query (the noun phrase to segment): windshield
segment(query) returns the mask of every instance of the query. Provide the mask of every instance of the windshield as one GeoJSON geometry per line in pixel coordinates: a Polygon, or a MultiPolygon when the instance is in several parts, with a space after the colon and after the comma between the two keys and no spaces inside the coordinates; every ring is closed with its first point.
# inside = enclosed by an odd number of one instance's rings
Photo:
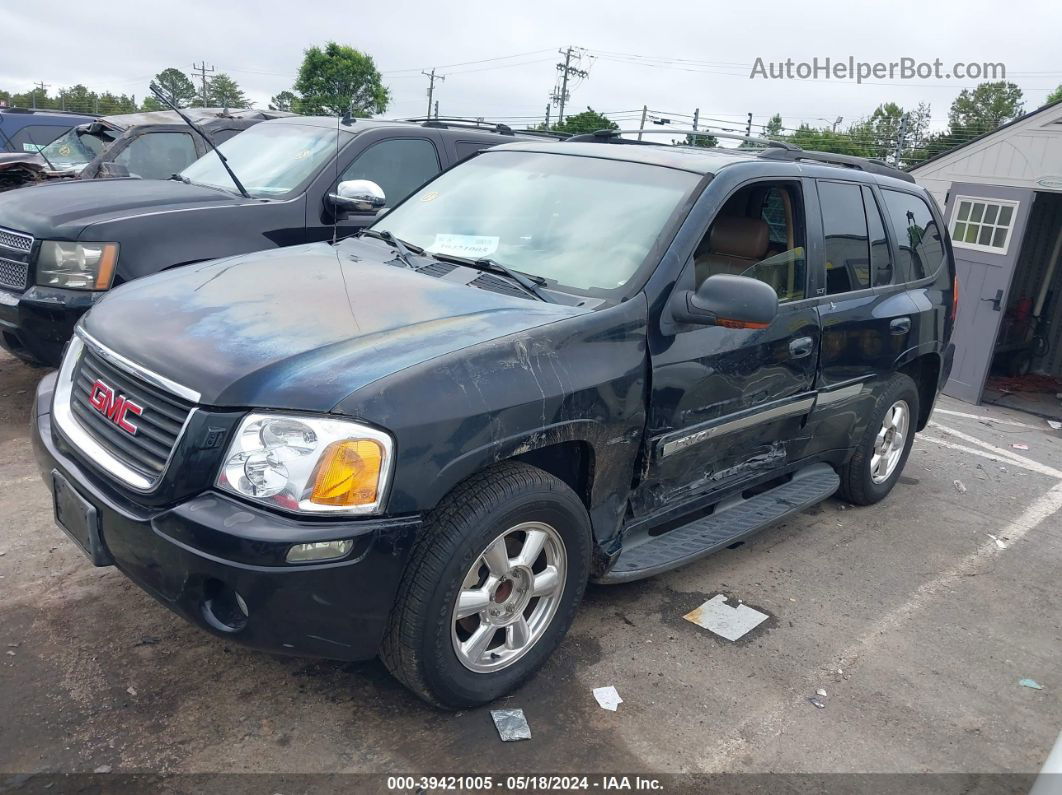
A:
{"type": "MultiPolygon", "coordinates": [[[[315,173],[322,164],[335,154],[337,130],[333,128],[286,124],[271,124],[267,122],[258,124],[232,137],[217,147],[227,158],[230,167],[252,196],[268,198],[282,196],[294,190],[315,173]]],[[[215,153],[211,151],[181,172],[182,176],[195,183],[210,185],[233,191],[237,189],[215,153]]]]}
{"type": "Polygon", "coordinates": [[[113,134],[102,130],[98,136],[74,127],[48,145],[41,148],[41,152],[56,169],[62,171],[73,169],[80,170],[106,149],[114,140],[113,134]]]}
{"type": "Polygon", "coordinates": [[[634,276],[663,231],[675,209],[699,182],[696,174],[637,163],[565,155],[508,151],[486,153],[438,177],[381,219],[373,228],[392,232],[398,238],[435,253],[496,260],[514,270],[543,278],[578,291],[608,291],[620,289],[634,276]]]}

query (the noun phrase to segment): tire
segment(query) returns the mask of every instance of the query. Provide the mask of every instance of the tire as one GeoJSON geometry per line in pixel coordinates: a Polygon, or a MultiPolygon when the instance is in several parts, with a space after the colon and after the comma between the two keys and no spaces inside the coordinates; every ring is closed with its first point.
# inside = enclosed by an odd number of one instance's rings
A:
{"type": "MultiPolygon", "coordinates": [[[[470,478],[455,490],[430,515],[422,529],[402,579],[380,656],[392,674],[422,699],[441,708],[458,709],[485,704],[516,689],[542,665],[567,633],[587,584],[591,554],[591,529],[586,509],[576,494],[564,482],[537,468],[517,463],[505,463],[470,478]],[[491,551],[504,550],[501,567],[522,562],[520,556],[534,535],[546,539],[532,566],[515,565],[500,579],[487,559],[491,551]],[[480,612],[459,618],[458,597],[478,597],[485,593],[493,594],[480,612]],[[550,596],[534,597],[540,582],[554,589],[550,596]],[[479,652],[473,637],[482,638],[495,632],[479,652]],[[493,630],[495,620],[514,622],[493,630]],[[493,545],[500,536],[505,538],[501,547],[493,545]]],[[[535,555],[533,543],[526,555],[535,555]]]]}
{"type": "Polygon", "coordinates": [[[855,505],[869,505],[882,500],[892,489],[900,476],[911,450],[919,411],[919,393],[914,381],[904,373],[894,373],[880,392],[872,410],[864,433],[853,455],[839,471],[841,483],[838,495],[855,505]],[[884,441],[886,415],[899,405],[904,404],[908,413],[905,432],[901,443],[897,439],[895,447],[891,447],[895,434],[890,440],[890,449],[899,453],[892,466],[874,470],[875,456],[877,449],[884,441]]]}

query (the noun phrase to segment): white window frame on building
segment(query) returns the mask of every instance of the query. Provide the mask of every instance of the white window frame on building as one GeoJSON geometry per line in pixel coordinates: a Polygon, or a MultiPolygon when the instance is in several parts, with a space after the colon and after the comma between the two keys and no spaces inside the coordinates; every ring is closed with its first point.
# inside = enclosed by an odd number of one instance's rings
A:
{"type": "Polygon", "coordinates": [[[1010,244],[1014,223],[1020,202],[1009,200],[971,196],[957,196],[955,202],[955,211],[951,221],[950,230],[953,246],[968,249],[1006,256],[1010,244]],[[956,232],[956,227],[961,225],[964,237],[970,226],[977,226],[979,239],[983,229],[987,228],[991,229],[991,241],[997,237],[999,230],[1003,232],[1002,245],[972,243],[960,239],[956,232]],[[969,218],[978,204],[984,207],[978,221],[971,222],[969,218]],[[998,222],[1004,208],[1010,208],[1010,216],[1005,224],[998,222]],[[970,205],[970,210],[965,220],[960,218],[964,202],[970,205]]]}

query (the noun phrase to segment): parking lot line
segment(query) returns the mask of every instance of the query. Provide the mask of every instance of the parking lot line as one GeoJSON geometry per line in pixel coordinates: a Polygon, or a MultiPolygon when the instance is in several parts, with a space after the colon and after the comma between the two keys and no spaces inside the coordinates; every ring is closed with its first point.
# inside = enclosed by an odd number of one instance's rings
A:
{"type": "Polygon", "coordinates": [[[975,455],[999,463],[1003,463],[1028,470],[1054,478],[1060,478],[1060,472],[1025,459],[1019,460],[1017,458],[1003,457],[997,454],[925,435],[920,435],[916,441],[926,441],[950,449],[975,455]]]}
{"type": "MultiPolygon", "coordinates": [[[[836,659],[837,668],[847,668],[879,639],[902,624],[913,614],[924,607],[929,600],[944,590],[953,586],[972,573],[985,559],[1004,553],[994,539],[990,538],[951,568],[924,583],[902,604],[890,611],[875,623],[836,659]]],[[[998,531],[997,537],[1005,541],[1008,549],[1062,508],[1062,482],[1055,485],[1035,501],[1021,514],[998,531]]]]}
{"type": "MultiPolygon", "coordinates": [[[[1058,480],[1062,480],[1062,471],[1052,468],[1008,450],[1001,448],[972,436],[933,421],[929,421],[928,425],[946,434],[983,448],[998,457],[1025,468],[1048,476],[1058,480]]],[[[936,441],[929,437],[922,437],[932,441],[936,441]]]]}
{"type": "Polygon", "coordinates": [[[942,414],[976,420],[982,422],[989,422],[999,424],[1003,424],[1036,430],[1043,430],[1045,426],[1039,425],[1034,425],[1018,421],[994,417],[986,415],[980,415],[938,408],[933,410],[933,415],[942,414]]]}

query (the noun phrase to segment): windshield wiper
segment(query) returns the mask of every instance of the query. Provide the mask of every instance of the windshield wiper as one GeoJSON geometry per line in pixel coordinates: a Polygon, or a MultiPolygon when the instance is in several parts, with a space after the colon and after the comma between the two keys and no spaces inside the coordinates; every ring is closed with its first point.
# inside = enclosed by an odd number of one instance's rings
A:
{"type": "Polygon", "coordinates": [[[417,254],[422,254],[424,250],[416,246],[405,243],[396,237],[389,230],[380,230],[364,228],[358,234],[361,236],[369,236],[382,240],[396,250],[398,258],[410,269],[416,270],[417,267],[410,258],[411,251],[417,254]]]}
{"type": "Polygon", "coordinates": [[[452,262],[486,272],[505,276],[518,285],[531,295],[541,301],[549,303],[557,303],[538,288],[548,283],[542,277],[523,274],[513,270],[497,261],[486,257],[473,259],[454,255],[432,253],[431,256],[440,260],[452,262]]]}
{"type": "Polygon", "coordinates": [[[200,135],[217,156],[241,195],[248,200],[252,198],[229,165],[227,160],[207,134],[187,117],[176,105],[167,98],[155,84],[151,83],[149,88],[157,99],[169,107],[186,123],[196,132],[200,135]]]}

